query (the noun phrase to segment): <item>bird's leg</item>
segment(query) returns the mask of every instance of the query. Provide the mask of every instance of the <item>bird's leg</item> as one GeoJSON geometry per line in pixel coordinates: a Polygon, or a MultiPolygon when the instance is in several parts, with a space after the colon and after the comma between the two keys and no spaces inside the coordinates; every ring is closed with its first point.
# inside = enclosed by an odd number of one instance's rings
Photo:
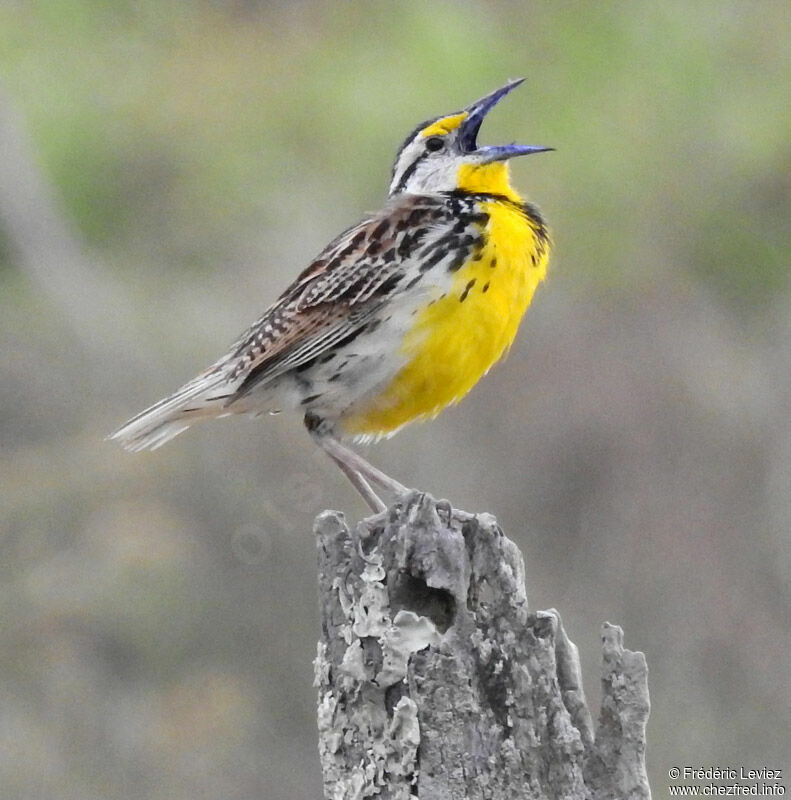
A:
{"type": "Polygon", "coordinates": [[[387,508],[371,488],[369,482],[373,483],[384,490],[397,495],[407,493],[407,488],[372,465],[356,453],[342,444],[332,433],[326,423],[315,415],[310,413],[305,415],[305,425],[314,440],[342,470],[369,505],[377,513],[387,508]]]}
{"type": "Polygon", "coordinates": [[[355,452],[348,448],[332,436],[327,435],[319,443],[334,460],[345,463],[349,467],[379,487],[396,495],[407,493],[408,489],[400,483],[372,465],[355,452]]]}
{"type": "Polygon", "coordinates": [[[328,453],[329,457],[341,470],[347,477],[358,492],[370,507],[374,513],[380,513],[386,509],[386,505],[378,496],[365,478],[342,461],[328,453]]]}

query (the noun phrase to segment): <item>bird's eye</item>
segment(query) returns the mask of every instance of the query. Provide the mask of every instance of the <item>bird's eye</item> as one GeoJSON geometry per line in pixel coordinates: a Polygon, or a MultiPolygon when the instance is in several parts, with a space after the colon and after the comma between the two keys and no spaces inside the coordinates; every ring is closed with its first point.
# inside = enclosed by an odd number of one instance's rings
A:
{"type": "Polygon", "coordinates": [[[436,152],[440,150],[444,147],[444,140],[442,137],[434,136],[428,138],[425,143],[426,149],[431,152],[436,152]]]}

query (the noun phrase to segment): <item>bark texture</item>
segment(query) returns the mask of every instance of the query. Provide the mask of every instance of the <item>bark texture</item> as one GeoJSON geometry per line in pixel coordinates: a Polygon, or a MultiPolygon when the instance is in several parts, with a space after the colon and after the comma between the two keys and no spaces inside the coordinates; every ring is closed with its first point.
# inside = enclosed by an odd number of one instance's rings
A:
{"type": "Polygon", "coordinates": [[[326,798],[341,800],[360,798],[450,800],[651,798],[644,765],[646,723],[649,706],[644,654],[624,650],[620,627],[603,625],[602,707],[595,733],[583,690],[577,649],[565,634],[557,611],[528,611],[522,555],[489,514],[470,515],[414,491],[382,514],[364,521],[352,533],[339,512],[325,512],[316,519],[322,635],[315,664],[318,705],[319,746],[326,798]]]}

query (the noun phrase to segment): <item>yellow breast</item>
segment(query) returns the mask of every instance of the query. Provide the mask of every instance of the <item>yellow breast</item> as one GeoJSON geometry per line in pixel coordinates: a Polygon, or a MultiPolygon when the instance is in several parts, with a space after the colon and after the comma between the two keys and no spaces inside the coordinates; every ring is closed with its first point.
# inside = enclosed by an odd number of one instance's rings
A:
{"type": "MultiPolygon", "coordinates": [[[[342,421],[343,430],[350,435],[378,436],[388,435],[412,420],[436,416],[443,408],[460,400],[507,350],[515,338],[520,321],[531,301],[536,288],[545,276],[548,256],[546,237],[541,223],[529,217],[518,202],[487,200],[479,204],[489,216],[484,229],[484,244],[479,259],[469,261],[456,272],[450,291],[421,310],[401,345],[402,353],[408,360],[386,389],[342,421]]],[[[509,193],[517,201],[512,189],[509,193]]]]}

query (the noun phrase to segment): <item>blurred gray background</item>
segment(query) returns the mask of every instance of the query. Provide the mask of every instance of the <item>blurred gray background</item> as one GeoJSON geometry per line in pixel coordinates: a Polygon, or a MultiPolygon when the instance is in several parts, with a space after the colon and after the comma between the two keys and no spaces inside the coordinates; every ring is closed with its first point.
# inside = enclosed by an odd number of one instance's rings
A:
{"type": "Polygon", "coordinates": [[[366,510],[338,471],[316,451],[296,417],[226,420],[197,427],[158,452],[132,456],[102,439],[113,428],[211,363],[337,232],[383,201],[394,150],[420,119],[457,109],[514,76],[528,79],[484,124],[482,141],[554,145],[558,152],[514,162],[515,182],[546,212],[556,243],[553,265],[510,353],[460,406],[365,453],[394,476],[472,511],[491,511],[524,552],[531,607],[557,607],[581,652],[587,692],[598,702],[599,626],[605,619],[625,627],[627,647],[646,651],[653,707],[648,732],[648,764],[656,798],[664,796],[671,765],[790,768],[789,596],[791,489],[791,290],[789,283],[791,196],[791,13],[787,2],[539,3],[318,3],[65,0],[0,2],[0,593],[0,796],[11,799],[302,798],[320,796],[311,666],[317,637],[313,516],[326,507],[340,508],[355,522],[366,510]]]}

